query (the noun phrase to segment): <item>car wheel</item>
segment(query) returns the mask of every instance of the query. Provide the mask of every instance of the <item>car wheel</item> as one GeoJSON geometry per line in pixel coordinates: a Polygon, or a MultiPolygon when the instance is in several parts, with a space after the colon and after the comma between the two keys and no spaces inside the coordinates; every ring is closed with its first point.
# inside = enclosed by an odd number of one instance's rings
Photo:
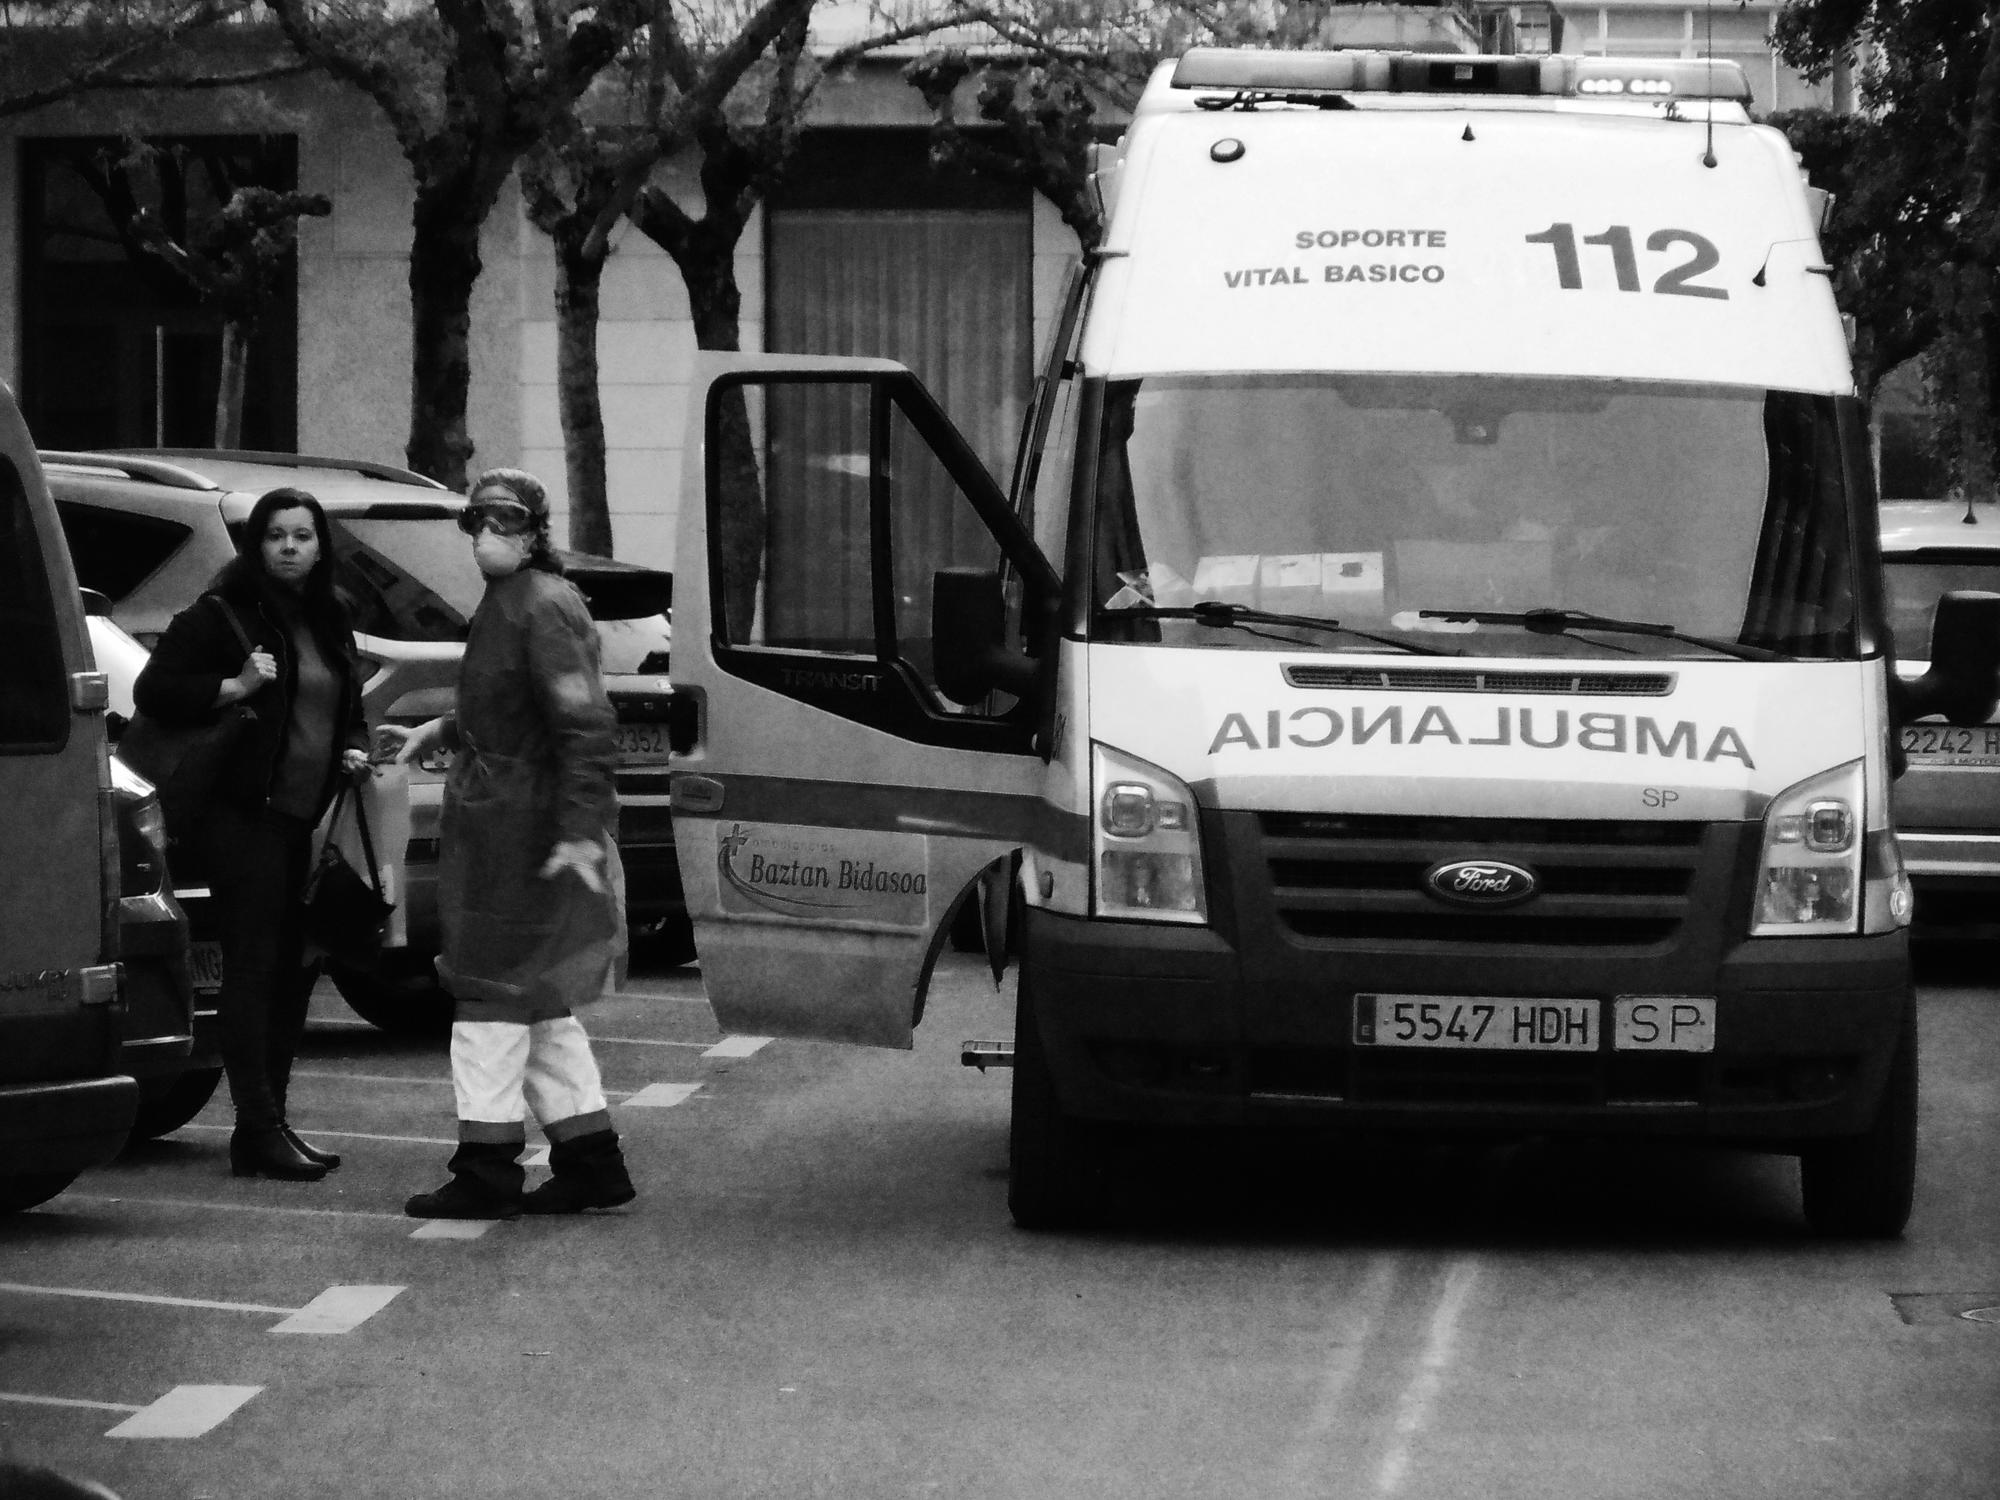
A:
{"type": "Polygon", "coordinates": [[[45,1172],[21,1174],[0,1178],[0,1213],[12,1213],[35,1207],[57,1196],[70,1186],[79,1174],[74,1172],[45,1172]]]}
{"type": "Polygon", "coordinates": [[[1023,970],[1018,990],[1009,1147],[1009,1208],[1015,1224],[1024,1229],[1057,1229],[1087,1223],[1101,1210],[1103,1178],[1097,1129],[1064,1114],[1059,1106],[1034,1015],[1028,974],[1023,970]]]}
{"type": "Polygon", "coordinates": [[[949,937],[950,946],[954,951],[964,953],[981,953],[985,948],[979,892],[976,887],[973,893],[959,908],[951,925],[949,937]]]}
{"type": "Polygon", "coordinates": [[[1863,1135],[1810,1145],[1801,1152],[1800,1171],[1803,1206],[1808,1223],[1817,1234],[1827,1237],[1888,1239],[1901,1236],[1910,1214],[1917,1170],[1918,1052],[1914,1007],[1904,1023],[1874,1121],[1863,1135]]]}
{"type": "Polygon", "coordinates": [[[182,1073],[164,1091],[153,1097],[142,1097],[131,1133],[134,1140],[153,1139],[178,1130],[196,1117],[212,1097],[222,1076],[222,1068],[193,1069],[182,1073]]]}
{"type": "Polygon", "coordinates": [[[655,923],[629,929],[628,942],[632,961],[645,968],[678,968],[693,962],[697,958],[692,920],[684,916],[664,918],[655,923]]]}
{"type": "Polygon", "coordinates": [[[364,1020],[393,1036],[438,1037],[450,1034],[455,1002],[438,981],[428,955],[413,956],[399,950],[385,954],[378,969],[363,970],[341,963],[329,963],[329,974],[345,1002],[364,1020]]]}

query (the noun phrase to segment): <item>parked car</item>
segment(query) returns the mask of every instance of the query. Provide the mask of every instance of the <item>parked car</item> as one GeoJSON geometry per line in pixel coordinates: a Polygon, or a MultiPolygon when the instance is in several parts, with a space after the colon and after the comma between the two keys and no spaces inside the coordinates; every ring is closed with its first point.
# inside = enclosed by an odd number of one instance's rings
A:
{"type": "MultiPolygon", "coordinates": [[[[1893,787],[1893,803],[1899,846],[1917,895],[1916,919],[1922,927],[1973,934],[1983,927],[2000,934],[2000,713],[1986,724],[1965,729],[1933,717],[1904,727],[1900,738],[1909,767],[1893,787]]],[[[1881,541],[1888,611],[1902,677],[1919,676],[1928,665],[1931,618],[1938,597],[1949,589],[2000,591],[2000,507],[1951,501],[1892,500],[1881,503],[1881,541]]]]}
{"type": "MultiPolygon", "coordinates": [[[[419,723],[451,706],[468,621],[484,588],[463,535],[455,528],[463,498],[421,475],[377,464],[274,454],[191,450],[44,453],[52,494],[81,579],[110,599],[112,619],[148,645],[236,551],[234,538],[259,494],[285,484],[307,489],[324,503],[335,536],[336,581],[354,613],[365,670],[364,703],[372,722],[419,723]]],[[[694,956],[672,844],[667,782],[671,574],[611,559],[564,552],[563,560],[598,624],[606,684],[619,716],[620,853],[626,868],[629,918],[671,962],[694,956]]],[[[331,976],[355,1012],[386,1030],[436,1030],[448,1021],[450,1005],[435,981],[437,824],[448,757],[436,755],[411,776],[411,832],[405,855],[407,945],[389,949],[373,971],[334,965],[331,976]]],[[[196,974],[210,973],[211,956],[197,944],[196,974]]]]}
{"type": "Polygon", "coordinates": [[[112,1158],[126,1143],[139,1103],[139,1085],[122,1068],[119,945],[121,941],[119,812],[108,770],[104,715],[107,682],[94,665],[78,586],[34,448],[8,388],[0,383],[0,637],[6,641],[7,665],[0,677],[0,991],[0,1213],[28,1208],[61,1193],[80,1172],[112,1158]]]}
{"type": "Polygon", "coordinates": [[[149,652],[107,616],[108,600],[86,588],[87,625],[97,668],[107,678],[107,727],[113,795],[117,803],[120,862],[119,926],[124,1005],[120,1067],[139,1083],[140,1099],[132,1135],[143,1140],[178,1130],[202,1110],[223,1073],[214,984],[197,993],[190,967],[191,932],[211,933],[190,919],[197,913],[206,922],[205,891],[192,891],[185,906],[171,876],[165,820],[154,788],[119,758],[115,744],[133,713],[133,686],[149,652]]]}

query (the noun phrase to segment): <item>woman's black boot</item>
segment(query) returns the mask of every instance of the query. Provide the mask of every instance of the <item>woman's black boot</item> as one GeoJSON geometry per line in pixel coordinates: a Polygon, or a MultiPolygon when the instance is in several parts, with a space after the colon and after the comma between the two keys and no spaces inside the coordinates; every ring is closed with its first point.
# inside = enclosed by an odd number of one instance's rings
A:
{"type": "Polygon", "coordinates": [[[318,1163],[330,1171],[341,1166],[342,1157],[339,1153],[323,1150],[303,1138],[288,1123],[280,1127],[286,1139],[297,1152],[310,1160],[318,1163]]]}
{"type": "Polygon", "coordinates": [[[324,1177],[329,1169],[296,1148],[282,1127],[239,1128],[231,1135],[230,1156],[232,1175],[240,1177],[262,1177],[294,1181],[315,1181],[324,1177]]]}

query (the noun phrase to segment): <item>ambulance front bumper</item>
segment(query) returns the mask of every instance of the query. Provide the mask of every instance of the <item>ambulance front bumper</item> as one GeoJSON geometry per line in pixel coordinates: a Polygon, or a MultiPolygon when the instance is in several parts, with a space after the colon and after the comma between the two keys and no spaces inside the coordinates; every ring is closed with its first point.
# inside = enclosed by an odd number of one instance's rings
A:
{"type": "Polygon", "coordinates": [[[1146,1124],[1422,1131],[1498,1136],[1559,1133],[1688,1137],[1772,1145],[1859,1132],[1872,1120],[1902,1019],[1912,1002],[1905,936],[1740,940],[1695,972],[1689,956],[1597,953],[1579,960],[1542,948],[1487,947],[1476,964],[1460,953],[1330,953],[1277,942],[1241,949],[1215,930],[1084,920],[1030,909],[1023,934],[1023,964],[1054,1085],[1063,1110],[1078,1117],[1146,1124]],[[1355,1045],[1355,993],[1579,997],[1604,1006],[1621,993],[1698,993],[1715,998],[1713,1050],[1697,1052],[1618,1051],[1607,1023],[1593,1052],[1484,1051],[1355,1045]]]}

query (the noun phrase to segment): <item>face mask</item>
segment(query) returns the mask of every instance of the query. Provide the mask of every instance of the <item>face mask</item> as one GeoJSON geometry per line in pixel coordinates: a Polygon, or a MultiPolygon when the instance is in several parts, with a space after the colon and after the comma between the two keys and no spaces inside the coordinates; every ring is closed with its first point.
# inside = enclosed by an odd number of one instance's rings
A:
{"type": "Polygon", "coordinates": [[[486,577],[503,577],[518,571],[524,564],[530,551],[530,536],[503,536],[489,529],[482,529],[473,541],[474,560],[486,577]]]}

